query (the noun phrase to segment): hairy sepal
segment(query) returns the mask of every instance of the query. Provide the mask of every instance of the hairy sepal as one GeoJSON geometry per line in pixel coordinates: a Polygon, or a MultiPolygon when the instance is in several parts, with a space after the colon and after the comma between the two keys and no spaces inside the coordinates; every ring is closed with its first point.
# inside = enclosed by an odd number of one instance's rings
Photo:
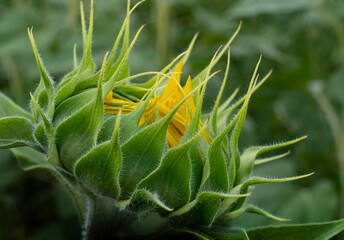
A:
{"type": "MultiPolygon", "coordinates": [[[[32,29],[28,29],[28,33],[34,53],[36,60],[41,76],[41,82],[44,83],[39,85],[43,86],[44,84],[44,89],[39,89],[42,91],[38,92],[38,97],[40,98],[40,102],[41,102],[45,102],[44,106],[48,116],[50,118],[53,116],[55,107],[54,101],[55,93],[54,85],[53,80],[49,73],[47,71],[38,53],[33,35],[32,30],[34,29],[30,28],[32,29]],[[43,97],[43,101],[41,99],[41,97],[43,97]],[[44,100],[46,99],[46,103],[44,100]]],[[[32,108],[32,109],[34,113],[35,108],[32,108]]]]}
{"type": "MultiPolygon", "coordinates": [[[[97,94],[93,100],[59,124],[56,129],[56,144],[62,161],[67,170],[73,172],[73,168],[76,161],[90,150],[97,142],[97,136],[103,122],[103,83],[103,74],[101,74],[98,83],[97,94]]],[[[103,63],[102,71],[103,72],[107,55],[106,53],[103,63]]]]}
{"type": "MultiPolygon", "coordinates": [[[[309,173],[311,174],[307,174],[293,177],[283,178],[272,178],[256,177],[252,177],[236,187],[240,189],[238,193],[243,194],[247,193],[249,187],[253,185],[261,184],[266,183],[276,183],[292,181],[307,177],[312,175],[315,173],[309,173]]],[[[234,211],[240,208],[241,208],[245,201],[245,198],[242,198],[237,201],[231,210],[232,211],[234,211]]]]}
{"type": "Polygon", "coordinates": [[[44,126],[45,133],[48,140],[48,156],[47,161],[52,164],[56,166],[63,167],[59,157],[55,141],[55,130],[52,125],[52,124],[45,115],[35,100],[32,94],[31,95],[31,100],[36,109],[39,114],[42,121],[42,125],[44,126]]]}
{"type": "Polygon", "coordinates": [[[22,108],[14,102],[4,94],[0,91],[0,119],[5,117],[14,116],[20,116],[25,118],[31,121],[33,120],[32,115],[28,112],[22,108]]]}
{"type": "MultiPolygon", "coordinates": [[[[90,15],[88,32],[87,33],[87,37],[85,37],[86,33],[83,25],[83,35],[84,40],[83,42],[84,46],[83,53],[83,57],[79,66],[70,73],[64,77],[58,87],[55,101],[57,106],[59,104],[73,94],[75,90],[78,83],[83,80],[90,78],[94,74],[95,68],[94,62],[91,53],[92,44],[93,26],[93,14],[94,16],[93,0],[91,0],[90,15]]],[[[82,11],[82,19],[84,15],[82,11]]],[[[82,0],[81,2],[80,4],[82,4],[82,0]]]]}
{"type": "Polygon", "coordinates": [[[174,209],[170,207],[160,200],[160,199],[158,195],[159,194],[153,193],[145,189],[138,189],[132,194],[129,200],[119,201],[117,202],[119,207],[128,209],[128,210],[142,213],[146,213],[150,211],[151,211],[157,207],[164,210],[165,211],[170,212],[174,209]]]}
{"type": "Polygon", "coordinates": [[[241,164],[239,169],[235,180],[236,184],[234,185],[238,185],[249,177],[252,171],[255,162],[258,156],[262,154],[270,151],[277,150],[277,149],[291,145],[306,138],[306,136],[294,140],[281,143],[263,146],[257,146],[251,147],[245,150],[243,154],[241,156],[241,164]]]}
{"type": "Polygon", "coordinates": [[[119,175],[122,164],[122,156],[121,152],[118,138],[119,126],[120,118],[121,114],[118,114],[116,123],[113,134],[111,139],[95,147],[78,161],[75,165],[74,170],[75,174],[80,181],[95,194],[99,194],[105,196],[111,197],[116,199],[120,195],[119,175]]]}
{"type": "Polygon", "coordinates": [[[139,189],[141,188],[150,190],[156,192],[164,201],[167,205],[172,206],[175,210],[183,206],[189,201],[191,192],[190,188],[191,170],[191,163],[190,158],[188,152],[189,148],[194,144],[204,130],[206,126],[190,140],[183,144],[177,147],[169,149],[162,159],[162,160],[158,168],[154,171],[146,178],[139,183],[137,187],[139,189]]]}
{"type": "Polygon", "coordinates": [[[35,141],[32,136],[33,130],[34,129],[31,121],[24,117],[15,117],[14,116],[10,117],[0,118],[0,148],[10,148],[24,146],[34,146],[36,145],[35,141]]]}
{"type": "Polygon", "coordinates": [[[185,221],[194,223],[200,226],[209,227],[213,222],[219,209],[222,199],[229,199],[233,198],[235,199],[249,196],[251,194],[246,194],[242,195],[238,194],[227,194],[216,192],[202,192],[198,194],[195,200],[185,205],[181,208],[165,216],[172,218],[176,218],[171,221],[181,222],[185,222],[185,221]]]}
{"type": "Polygon", "coordinates": [[[123,190],[121,194],[121,199],[127,199],[134,191],[137,184],[159,166],[166,141],[166,134],[168,126],[179,109],[197,89],[203,85],[201,84],[186,96],[165,116],[162,119],[151,124],[141,130],[122,145],[123,159],[123,166],[121,172],[120,183],[123,190]]]}
{"type": "Polygon", "coordinates": [[[62,121],[69,117],[78,110],[84,106],[92,101],[97,93],[97,89],[96,88],[92,88],[83,91],[75,95],[70,97],[59,104],[55,111],[53,121],[54,126],[55,126],[59,125],[62,121]]]}
{"type": "Polygon", "coordinates": [[[220,221],[226,222],[234,220],[238,218],[244,214],[245,213],[251,213],[260,215],[277,221],[291,221],[288,219],[286,219],[278,217],[258,207],[251,204],[247,204],[249,205],[246,205],[237,210],[229,212],[220,218],[220,221]]]}

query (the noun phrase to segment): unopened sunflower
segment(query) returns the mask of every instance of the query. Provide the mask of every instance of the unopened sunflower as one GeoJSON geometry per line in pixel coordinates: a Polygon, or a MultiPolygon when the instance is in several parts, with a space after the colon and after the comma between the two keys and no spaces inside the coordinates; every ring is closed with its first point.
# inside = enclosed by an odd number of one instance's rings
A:
{"type": "MultiPolygon", "coordinates": [[[[129,16],[139,4],[127,10],[127,16],[111,51],[106,53],[101,69],[96,70],[91,54],[91,47],[93,31],[93,0],[91,6],[89,26],[86,31],[82,0],[81,3],[81,17],[83,29],[83,57],[79,63],[75,60],[75,68],[60,81],[55,83],[45,67],[38,53],[31,28],[28,32],[41,76],[41,80],[37,88],[31,95],[31,112],[23,109],[1,93],[0,148],[11,148],[25,170],[42,168],[56,176],[72,195],[78,211],[85,239],[162,239],[179,233],[190,234],[205,239],[217,238],[223,229],[219,227],[247,212],[260,214],[281,221],[285,221],[255,206],[245,204],[245,199],[251,195],[249,187],[255,184],[295,180],[309,175],[278,179],[271,179],[252,176],[251,172],[255,164],[268,162],[264,159],[256,160],[262,154],[297,142],[305,137],[277,144],[247,148],[243,153],[238,150],[238,142],[251,96],[263,83],[271,73],[260,79],[258,72],[259,61],[255,69],[246,94],[233,103],[236,93],[220,105],[220,101],[228,75],[230,54],[229,48],[240,28],[241,23],[233,36],[223,48],[219,50],[201,73],[193,77],[183,73],[183,64],[187,64],[188,57],[196,39],[193,39],[187,51],[181,54],[160,72],[147,72],[130,76],[128,56],[142,29],[138,31],[129,43],[129,16]],[[228,62],[223,82],[211,113],[205,114],[201,112],[207,82],[214,76],[213,67],[225,53],[228,53],[228,62]],[[148,77],[146,83],[136,83],[131,80],[140,77],[148,77]],[[184,87],[180,85],[181,78],[187,79],[184,87]],[[122,46],[118,48],[122,38],[122,46]]],[[[233,229],[226,225],[226,237],[234,237],[239,233],[246,234],[244,229],[233,229]]]]}

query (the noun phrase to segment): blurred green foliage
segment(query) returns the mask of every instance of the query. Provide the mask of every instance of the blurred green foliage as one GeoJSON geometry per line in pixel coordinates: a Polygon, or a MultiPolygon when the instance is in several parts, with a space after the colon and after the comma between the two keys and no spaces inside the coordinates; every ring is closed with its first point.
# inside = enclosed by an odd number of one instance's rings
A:
{"type": "MultiPolygon", "coordinates": [[[[230,94],[237,86],[245,90],[259,54],[263,54],[262,73],[274,68],[274,73],[262,89],[255,93],[249,107],[249,114],[241,142],[243,146],[295,138],[307,134],[309,138],[293,147],[292,153],[289,157],[271,164],[257,167],[257,173],[266,176],[288,176],[315,171],[315,175],[307,179],[293,183],[258,187],[254,188],[256,199],[254,203],[282,217],[291,218],[294,223],[324,221],[338,218],[340,184],[334,141],[325,115],[309,92],[308,85],[315,80],[323,82],[325,95],[329,98],[338,114],[344,109],[344,25],[344,2],[340,0],[212,0],[148,0],[132,14],[132,32],[144,23],[148,25],[131,54],[130,59],[133,73],[142,71],[157,70],[185,49],[195,33],[200,31],[200,35],[185,71],[194,76],[208,63],[219,46],[224,44],[242,19],[243,28],[231,48],[232,56],[229,82],[226,92],[230,94]]],[[[25,29],[34,25],[35,39],[47,67],[55,78],[59,79],[72,68],[73,45],[77,43],[77,52],[81,55],[81,30],[79,20],[79,0],[0,0],[0,89],[22,106],[28,106],[29,93],[39,81],[39,74],[25,29]]],[[[80,239],[80,230],[71,200],[59,184],[48,174],[41,172],[23,172],[9,151],[0,151],[0,239],[48,239],[80,239]]],[[[110,49],[124,17],[126,0],[95,1],[95,21],[93,54],[99,66],[106,51],[110,49]]],[[[212,106],[221,84],[221,73],[209,82],[205,104],[208,109],[212,106]]],[[[260,217],[246,215],[234,223],[239,226],[253,226],[275,223],[260,217]]],[[[226,63],[224,58],[217,68],[223,70],[226,63]]]]}

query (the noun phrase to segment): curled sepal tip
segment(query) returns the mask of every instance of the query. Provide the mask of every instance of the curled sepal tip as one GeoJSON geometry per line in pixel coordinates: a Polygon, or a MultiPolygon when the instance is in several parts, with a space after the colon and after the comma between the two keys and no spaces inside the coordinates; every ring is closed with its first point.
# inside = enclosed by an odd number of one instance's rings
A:
{"type": "Polygon", "coordinates": [[[245,213],[252,213],[264,216],[272,219],[278,221],[287,222],[292,220],[288,219],[287,219],[276,216],[258,207],[251,204],[247,204],[249,205],[246,205],[237,210],[229,212],[222,217],[221,216],[220,221],[225,222],[231,221],[236,219],[238,218],[245,213]]]}

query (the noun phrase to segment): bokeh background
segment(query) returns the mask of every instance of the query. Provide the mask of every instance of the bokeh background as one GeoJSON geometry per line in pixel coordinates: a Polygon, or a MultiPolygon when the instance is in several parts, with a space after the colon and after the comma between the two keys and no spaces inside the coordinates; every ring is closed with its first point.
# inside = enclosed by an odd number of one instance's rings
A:
{"type": "MultiPolygon", "coordinates": [[[[188,73],[193,77],[208,64],[216,50],[227,41],[242,19],[243,28],[231,47],[231,65],[229,79],[225,92],[226,97],[240,86],[240,95],[244,94],[259,55],[264,55],[260,70],[263,75],[273,68],[273,74],[263,87],[255,93],[250,103],[248,115],[240,141],[241,149],[254,144],[266,144],[308,135],[308,139],[291,147],[292,152],[289,156],[266,165],[257,166],[255,171],[258,175],[283,177],[315,172],[314,176],[295,182],[257,186],[253,191],[254,203],[279,216],[292,219],[292,223],[330,221],[344,216],[340,211],[344,203],[339,196],[344,193],[343,175],[344,155],[344,129],[344,0],[148,0],[132,14],[131,30],[133,34],[142,24],[147,24],[130,56],[131,73],[158,70],[187,48],[194,34],[200,32],[195,48],[184,70],[185,82],[188,73]]],[[[0,0],[0,89],[22,106],[28,109],[30,93],[39,82],[39,74],[27,35],[27,27],[34,26],[34,35],[40,52],[50,73],[58,80],[72,68],[73,44],[77,43],[77,52],[81,55],[81,33],[79,17],[79,0],[0,0]]],[[[0,239],[28,239],[32,240],[47,239],[80,239],[80,229],[73,204],[67,193],[53,177],[43,171],[23,172],[9,151],[0,150],[0,239]]],[[[99,66],[106,51],[110,49],[124,18],[126,6],[126,0],[95,0],[95,20],[93,56],[99,66]]],[[[213,78],[208,85],[204,111],[210,110],[220,87],[224,72],[213,78]]],[[[232,224],[236,226],[254,226],[279,223],[262,217],[247,214],[232,224]]],[[[226,56],[215,68],[225,70],[226,56]]],[[[86,7],[90,0],[84,0],[86,7]]]]}

